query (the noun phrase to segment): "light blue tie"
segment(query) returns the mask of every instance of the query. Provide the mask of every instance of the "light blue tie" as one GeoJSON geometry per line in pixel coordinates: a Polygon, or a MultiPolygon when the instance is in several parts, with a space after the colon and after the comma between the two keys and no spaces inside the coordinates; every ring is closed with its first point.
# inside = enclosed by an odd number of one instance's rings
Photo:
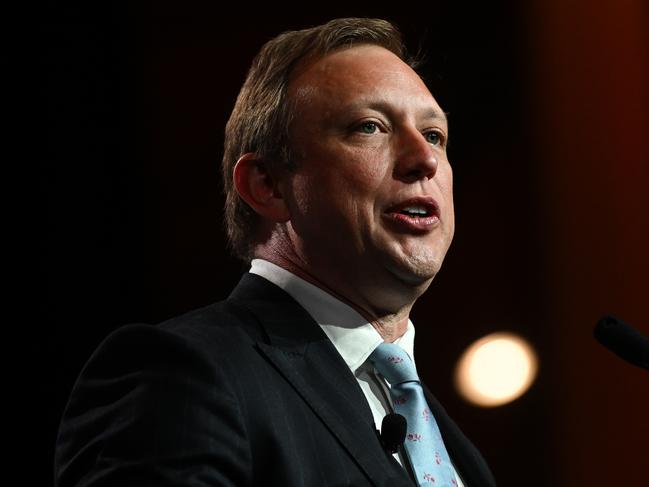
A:
{"type": "Polygon", "coordinates": [[[383,342],[369,357],[376,369],[391,385],[390,392],[395,412],[404,416],[407,421],[407,433],[404,446],[416,477],[417,484],[422,486],[457,487],[455,472],[443,442],[438,425],[429,409],[414,365],[407,353],[398,345],[383,342]]]}

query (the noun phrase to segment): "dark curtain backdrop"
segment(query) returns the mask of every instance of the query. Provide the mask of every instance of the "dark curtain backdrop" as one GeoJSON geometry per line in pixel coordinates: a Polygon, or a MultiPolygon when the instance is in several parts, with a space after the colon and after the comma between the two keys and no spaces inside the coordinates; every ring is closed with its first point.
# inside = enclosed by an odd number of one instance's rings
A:
{"type": "Polygon", "coordinates": [[[225,297],[246,268],[228,254],[221,225],[223,199],[219,172],[224,126],[250,62],[262,43],[283,30],[307,27],[339,16],[373,16],[391,19],[401,28],[413,50],[420,41],[430,61],[424,72],[432,91],[450,118],[450,156],[455,172],[457,235],[443,270],[413,311],[419,343],[431,344],[436,353],[417,359],[425,380],[483,452],[502,486],[561,486],[620,485],[642,485],[647,458],[649,375],[616,359],[593,342],[590,331],[601,312],[615,311],[649,335],[648,274],[649,99],[647,6],[640,0],[592,2],[528,2],[432,2],[392,7],[311,4],[295,7],[244,5],[228,14],[214,2],[127,2],[84,8],[52,2],[45,12],[41,39],[42,93],[46,115],[45,152],[39,175],[43,214],[37,296],[38,325],[30,342],[33,359],[27,372],[35,386],[28,402],[37,485],[51,485],[53,449],[58,421],[76,376],[96,346],[111,330],[130,322],[155,322],[225,297]],[[464,402],[451,386],[454,363],[467,345],[488,332],[509,330],[528,338],[540,355],[540,375],[528,394],[507,406],[480,410],[464,402]]]}

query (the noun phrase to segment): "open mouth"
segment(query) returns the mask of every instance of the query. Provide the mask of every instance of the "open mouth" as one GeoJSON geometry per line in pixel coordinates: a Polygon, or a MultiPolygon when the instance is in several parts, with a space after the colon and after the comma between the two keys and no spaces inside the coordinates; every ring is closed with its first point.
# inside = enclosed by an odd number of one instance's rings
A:
{"type": "Polygon", "coordinates": [[[398,203],[388,208],[384,214],[387,219],[400,228],[404,230],[423,231],[428,231],[434,226],[439,223],[439,207],[434,199],[430,197],[416,197],[398,203]]]}
{"type": "Polygon", "coordinates": [[[414,206],[409,206],[398,211],[398,213],[408,216],[415,217],[426,217],[431,215],[431,211],[429,209],[419,205],[412,205],[414,206]]]}
{"type": "Polygon", "coordinates": [[[433,198],[429,197],[416,197],[401,202],[388,208],[387,213],[395,213],[414,218],[423,218],[435,216],[439,218],[439,207],[433,198]]]}

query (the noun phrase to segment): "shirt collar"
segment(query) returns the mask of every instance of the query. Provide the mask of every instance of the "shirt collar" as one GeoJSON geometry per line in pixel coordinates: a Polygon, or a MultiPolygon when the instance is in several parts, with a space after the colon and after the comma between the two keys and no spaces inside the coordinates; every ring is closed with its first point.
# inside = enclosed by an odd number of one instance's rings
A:
{"type": "MultiPolygon", "coordinates": [[[[322,289],[308,282],[285,269],[263,259],[253,259],[251,265],[250,273],[258,275],[268,280],[282,289],[294,298],[314,319],[318,323],[353,373],[363,364],[378,345],[383,342],[382,337],[368,321],[354,309],[322,289]]],[[[415,332],[414,325],[408,319],[406,333],[394,342],[402,347],[414,362],[414,340],[415,332]]]]}

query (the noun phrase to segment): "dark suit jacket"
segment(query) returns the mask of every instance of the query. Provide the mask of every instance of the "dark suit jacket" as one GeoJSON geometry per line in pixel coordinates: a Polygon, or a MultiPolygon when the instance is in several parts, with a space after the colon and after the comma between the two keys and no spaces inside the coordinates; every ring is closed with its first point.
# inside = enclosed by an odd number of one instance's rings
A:
{"type": "MultiPolygon", "coordinates": [[[[109,336],[92,356],[77,381],[63,417],[57,443],[55,474],[58,487],[85,486],[345,486],[408,486],[413,484],[401,466],[382,449],[367,401],[350,370],[316,322],[287,293],[259,276],[246,274],[228,299],[158,325],[128,325],[109,336]]],[[[483,459],[429,392],[430,408],[437,419],[450,455],[468,487],[484,487],[496,485],[483,459]]]]}

